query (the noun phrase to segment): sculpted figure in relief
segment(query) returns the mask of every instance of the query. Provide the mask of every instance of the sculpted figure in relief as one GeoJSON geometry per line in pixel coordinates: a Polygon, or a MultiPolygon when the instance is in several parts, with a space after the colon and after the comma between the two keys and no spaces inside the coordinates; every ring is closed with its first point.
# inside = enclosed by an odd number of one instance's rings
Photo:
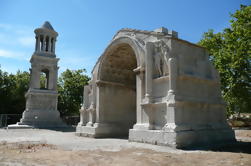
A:
{"type": "Polygon", "coordinates": [[[154,65],[158,73],[159,77],[165,76],[168,75],[168,58],[169,60],[168,48],[166,44],[162,41],[159,41],[155,43],[154,51],[155,55],[153,56],[154,58],[154,65]]]}

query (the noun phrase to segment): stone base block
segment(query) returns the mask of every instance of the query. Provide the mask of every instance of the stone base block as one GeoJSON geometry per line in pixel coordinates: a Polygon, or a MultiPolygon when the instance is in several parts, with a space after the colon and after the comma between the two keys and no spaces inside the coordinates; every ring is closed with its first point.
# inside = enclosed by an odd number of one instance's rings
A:
{"type": "Polygon", "coordinates": [[[16,125],[22,126],[31,126],[35,128],[56,128],[67,127],[67,125],[61,120],[59,112],[56,110],[28,110],[30,111],[25,110],[23,113],[22,118],[16,125]]]}
{"type": "Polygon", "coordinates": [[[110,124],[100,124],[96,123],[92,126],[86,126],[78,125],[76,128],[76,135],[81,136],[92,137],[96,138],[113,137],[127,136],[128,134],[128,129],[127,132],[122,128],[118,126],[110,124]]]}
{"type": "Polygon", "coordinates": [[[180,131],[168,132],[161,130],[146,130],[130,129],[129,134],[129,141],[148,143],[152,144],[170,146],[176,148],[182,148],[180,149],[188,148],[208,146],[218,144],[235,142],[235,135],[233,130],[229,129],[200,130],[196,131],[180,131]]]}
{"type": "Polygon", "coordinates": [[[11,124],[13,125],[8,125],[8,127],[6,128],[11,129],[30,129],[34,127],[29,125],[25,125],[11,124]]]}

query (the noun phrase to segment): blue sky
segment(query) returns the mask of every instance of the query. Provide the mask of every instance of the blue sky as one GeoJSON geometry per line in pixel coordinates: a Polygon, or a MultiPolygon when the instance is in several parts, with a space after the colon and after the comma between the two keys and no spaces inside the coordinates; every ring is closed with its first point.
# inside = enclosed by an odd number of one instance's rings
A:
{"type": "Polygon", "coordinates": [[[1,69],[14,74],[18,69],[27,72],[30,66],[29,60],[34,50],[35,43],[34,34],[34,29],[41,26],[44,22],[48,20],[59,34],[58,40],[56,44],[56,53],[60,60],[59,64],[61,72],[68,68],[73,69],[86,68],[89,75],[96,61],[117,31],[122,28],[131,28],[145,30],[153,30],[162,26],[177,31],[180,38],[196,43],[201,39],[203,32],[213,29],[217,32],[222,31],[225,27],[229,26],[230,13],[234,13],[240,6],[240,4],[250,5],[250,1],[246,0],[70,0],[0,0],[0,61],[1,69]]]}

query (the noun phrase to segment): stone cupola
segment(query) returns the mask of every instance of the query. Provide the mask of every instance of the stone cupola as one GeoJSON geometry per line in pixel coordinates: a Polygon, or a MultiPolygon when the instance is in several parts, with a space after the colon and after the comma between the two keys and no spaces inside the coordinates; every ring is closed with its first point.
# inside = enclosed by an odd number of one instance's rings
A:
{"type": "Polygon", "coordinates": [[[46,56],[55,56],[55,45],[56,39],[58,35],[58,34],[53,28],[51,24],[47,21],[39,28],[35,29],[36,38],[36,42],[35,51],[37,54],[41,53],[46,56]]]}

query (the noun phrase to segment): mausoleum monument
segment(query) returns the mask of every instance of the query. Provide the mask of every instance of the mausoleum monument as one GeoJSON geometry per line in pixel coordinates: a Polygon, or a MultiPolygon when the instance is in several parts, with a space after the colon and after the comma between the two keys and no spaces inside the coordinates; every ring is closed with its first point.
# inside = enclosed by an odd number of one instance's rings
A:
{"type": "Polygon", "coordinates": [[[122,29],[116,34],[97,62],[92,72],[92,77],[88,86],[84,86],[84,96],[83,105],[80,111],[81,118],[76,130],[76,134],[81,136],[102,137],[109,137],[129,135],[129,141],[142,142],[161,145],[166,145],[180,148],[198,145],[211,144],[235,140],[235,136],[232,130],[228,125],[226,121],[225,106],[221,96],[219,75],[209,61],[208,53],[204,48],[184,40],[178,38],[178,33],[164,28],[160,28],[153,31],[145,31],[130,29],[122,29]]]}
{"type": "Polygon", "coordinates": [[[36,38],[36,42],[35,51],[32,56],[30,60],[31,64],[31,70],[30,86],[28,91],[26,94],[26,108],[22,115],[22,119],[15,125],[8,125],[9,128],[13,127],[18,127],[31,126],[41,128],[52,128],[65,126],[60,117],[59,111],[57,109],[57,105],[58,97],[57,88],[58,64],[59,59],[56,58],[55,49],[55,45],[58,34],[53,28],[49,22],[45,22],[40,28],[35,29],[36,38]],[[44,75],[44,77],[41,76],[44,75]]]}

